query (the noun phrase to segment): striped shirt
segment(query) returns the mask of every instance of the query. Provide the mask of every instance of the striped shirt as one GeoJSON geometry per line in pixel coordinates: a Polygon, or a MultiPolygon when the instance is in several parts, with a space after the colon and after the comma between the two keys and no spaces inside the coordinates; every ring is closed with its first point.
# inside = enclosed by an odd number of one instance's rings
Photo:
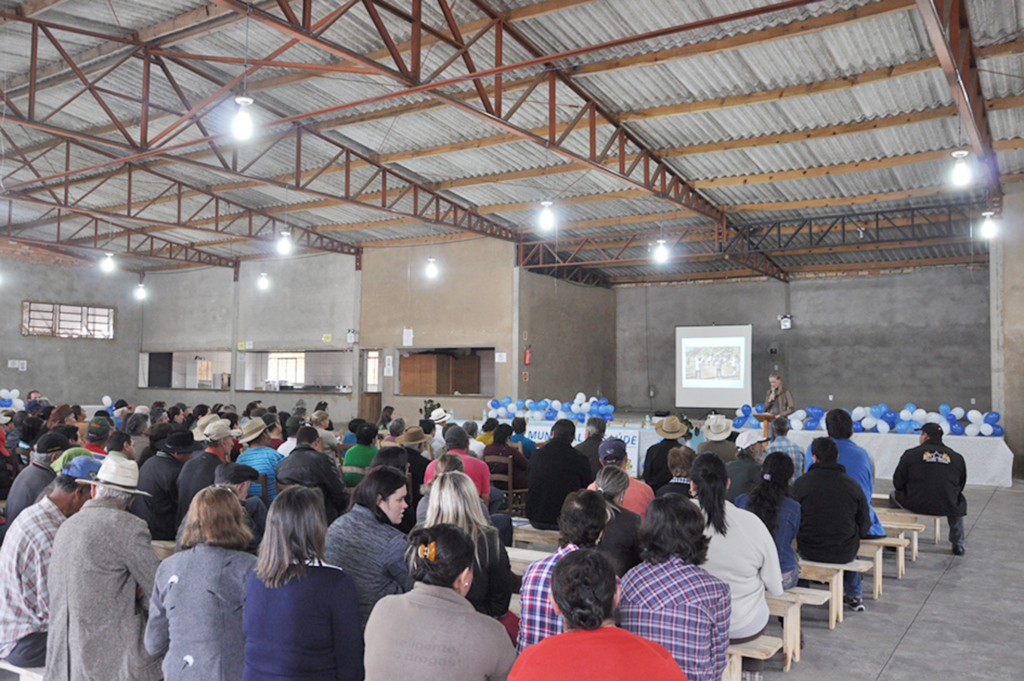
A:
{"type": "Polygon", "coordinates": [[[791,482],[800,476],[804,471],[804,450],[797,444],[784,436],[780,436],[775,438],[772,442],[768,444],[765,452],[765,456],[775,452],[781,452],[787,454],[793,460],[795,470],[793,478],[791,482]]]}
{"type": "MultiPolygon", "coordinates": [[[[258,473],[267,475],[268,497],[269,502],[273,502],[277,494],[275,482],[276,471],[279,463],[286,458],[277,451],[269,447],[254,447],[246,450],[237,458],[236,463],[252,466],[258,473]]],[[[254,482],[249,488],[249,497],[259,497],[262,493],[262,488],[260,484],[254,482]]]]}
{"type": "Polygon", "coordinates": [[[622,580],[620,605],[621,625],[624,629],[666,647],[690,681],[719,681],[726,667],[731,611],[731,598],[729,586],[700,567],[683,563],[677,556],[661,564],[642,563],[628,572],[622,580]]]}
{"type": "Polygon", "coordinates": [[[0,548],[0,592],[4,605],[0,610],[0,658],[6,658],[21,639],[30,634],[48,630],[49,602],[47,575],[55,534],[66,518],[50,498],[46,498],[24,510],[11,525],[0,548]]]}
{"type": "Polygon", "coordinates": [[[521,613],[517,644],[517,649],[520,654],[528,647],[548,637],[563,633],[562,618],[556,614],[549,601],[552,574],[555,564],[564,556],[579,549],[576,545],[570,543],[546,557],[532,563],[527,569],[524,575],[520,592],[521,613]]]}

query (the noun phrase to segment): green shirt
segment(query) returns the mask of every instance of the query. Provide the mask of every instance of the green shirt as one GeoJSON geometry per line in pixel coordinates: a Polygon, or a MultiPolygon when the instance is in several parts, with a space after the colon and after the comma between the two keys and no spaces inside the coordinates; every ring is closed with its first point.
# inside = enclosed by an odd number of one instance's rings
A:
{"type": "MultiPolygon", "coordinates": [[[[343,466],[350,466],[366,468],[370,465],[377,452],[375,448],[365,445],[357,444],[346,450],[343,462],[343,466]]],[[[349,487],[355,487],[364,478],[363,474],[353,473],[344,473],[345,484],[349,487]]]]}

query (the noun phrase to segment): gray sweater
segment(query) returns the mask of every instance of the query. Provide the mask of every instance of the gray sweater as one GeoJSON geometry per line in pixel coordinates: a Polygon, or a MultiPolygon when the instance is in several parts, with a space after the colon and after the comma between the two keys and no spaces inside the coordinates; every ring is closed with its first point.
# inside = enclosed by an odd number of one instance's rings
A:
{"type": "Polygon", "coordinates": [[[155,584],[150,603],[150,615],[145,636],[145,646],[152,655],[164,655],[162,668],[166,681],[202,680],[207,681],[241,681],[244,667],[245,637],[242,630],[242,615],[247,581],[257,559],[249,553],[201,544],[167,558],[157,570],[155,584]]]}
{"type": "Polygon", "coordinates": [[[408,588],[409,576],[404,556],[407,543],[405,535],[389,523],[382,523],[376,518],[371,510],[356,504],[348,513],[340,517],[331,524],[328,533],[325,555],[327,563],[343,568],[355,581],[359,601],[360,619],[364,628],[374,606],[383,596],[404,593],[408,588]]]}

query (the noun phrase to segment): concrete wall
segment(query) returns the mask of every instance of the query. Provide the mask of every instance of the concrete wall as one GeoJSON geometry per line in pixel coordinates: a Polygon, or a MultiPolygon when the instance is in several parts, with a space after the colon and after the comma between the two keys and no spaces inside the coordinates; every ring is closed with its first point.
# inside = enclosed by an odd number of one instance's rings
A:
{"type": "Polygon", "coordinates": [[[519,275],[519,343],[517,380],[519,397],[526,399],[550,398],[564,400],[581,391],[588,396],[603,395],[615,404],[616,376],[616,295],[613,290],[581,286],[549,277],[521,271],[519,275]],[[523,352],[528,346],[532,352],[531,366],[523,366],[523,352]],[[522,372],[529,372],[529,382],[523,382],[522,372]]]}
{"type": "Polygon", "coordinates": [[[132,297],[138,282],[137,274],[118,271],[105,275],[97,267],[78,265],[54,255],[6,245],[0,252],[0,349],[0,388],[19,389],[23,398],[33,389],[39,390],[54,403],[99,404],[103,395],[130,398],[134,394],[137,369],[137,353],[141,331],[141,310],[144,306],[132,297]],[[22,301],[31,301],[91,305],[115,308],[115,335],[113,340],[70,339],[22,335],[20,330],[22,301]],[[27,372],[7,368],[8,359],[27,360],[27,372]],[[36,259],[46,260],[51,264],[25,262],[36,259]]]}
{"type": "MultiPolygon", "coordinates": [[[[253,351],[339,350],[353,348],[346,341],[347,330],[357,328],[361,279],[352,256],[325,254],[242,264],[237,284],[230,269],[216,268],[171,272],[154,272],[145,279],[150,293],[143,326],[142,347],[143,352],[237,350],[238,342],[251,342],[253,351]],[[272,284],[268,290],[261,291],[255,286],[261,272],[266,272],[272,284]],[[331,334],[331,342],[323,341],[324,334],[331,334]]],[[[139,400],[145,404],[155,399],[181,400],[189,404],[233,401],[240,409],[250,400],[263,399],[266,404],[291,408],[301,395],[310,407],[322,398],[330,404],[332,417],[344,422],[357,413],[357,394],[247,391],[237,389],[243,378],[235,367],[231,391],[140,389],[139,400]]]]}
{"type": "Polygon", "coordinates": [[[654,409],[672,409],[674,402],[673,326],[678,325],[753,324],[754,402],[763,400],[769,372],[777,365],[799,406],[844,407],[885,402],[897,406],[912,401],[925,408],[936,409],[941,400],[968,408],[989,409],[991,404],[988,271],[949,266],[873,276],[798,279],[788,285],[773,281],[761,281],[618,289],[618,403],[648,412],[644,313],[648,309],[651,381],[655,388],[654,409]],[[777,315],[792,313],[793,329],[780,331],[777,315]],[[770,346],[779,349],[776,356],[769,355],[770,346]]]}
{"type": "MultiPolygon", "coordinates": [[[[362,348],[383,350],[385,355],[402,351],[403,328],[412,328],[414,335],[412,348],[461,347],[493,347],[513,359],[514,311],[514,244],[492,239],[473,240],[409,247],[367,248],[363,256],[360,343],[362,348]],[[428,279],[424,273],[428,257],[435,257],[440,271],[436,279],[428,279]]],[[[415,420],[424,402],[425,396],[394,396],[397,376],[382,378],[383,403],[396,407],[396,414],[415,420]]],[[[446,408],[454,410],[458,419],[479,417],[484,406],[485,397],[442,396],[435,398],[446,408]]],[[[514,363],[510,361],[495,366],[495,394],[502,396],[514,392],[514,363]]]]}
{"type": "Polygon", "coordinates": [[[994,293],[993,336],[994,401],[1003,414],[1006,441],[1015,455],[1015,476],[1024,477],[1024,268],[1020,265],[1024,260],[1024,192],[1016,185],[1008,185],[1010,192],[1005,198],[1003,218],[999,237],[993,243],[991,255],[994,293]]]}

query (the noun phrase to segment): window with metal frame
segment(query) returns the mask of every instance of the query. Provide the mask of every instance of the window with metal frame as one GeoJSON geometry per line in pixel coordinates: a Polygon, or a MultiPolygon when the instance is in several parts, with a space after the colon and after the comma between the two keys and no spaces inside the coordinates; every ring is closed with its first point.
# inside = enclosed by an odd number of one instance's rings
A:
{"type": "Polygon", "coordinates": [[[23,301],[21,335],[38,336],[51,336],[63,338],[81,338],[113,340],[115,331],[115,309],[108,308],[68,304],[47,303],[31,301],[23,301]]]}

